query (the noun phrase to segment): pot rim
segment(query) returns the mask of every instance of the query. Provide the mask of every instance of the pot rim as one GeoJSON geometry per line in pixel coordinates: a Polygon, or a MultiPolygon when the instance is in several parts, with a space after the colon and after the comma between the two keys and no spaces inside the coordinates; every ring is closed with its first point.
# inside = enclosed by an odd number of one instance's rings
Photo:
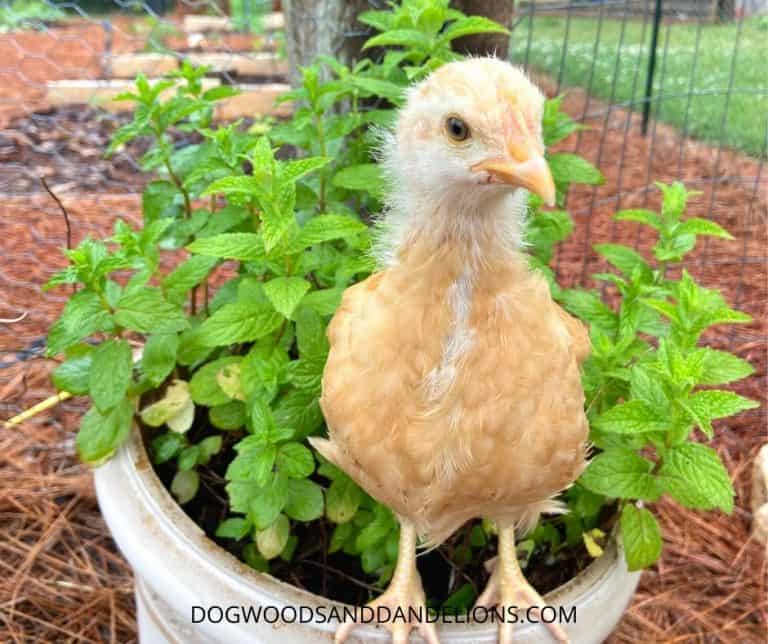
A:
{"type": "MultiPolygon", "coordinates": [[[[151,528],[156,534],[159,530],[168,538],[181,543],[191,565],[219,579],[233,590],[255,598],[268,598],[273,606],[308,606],[314,609],[321,606],[326,610],[334,608],[340,612],[349,605],[304,590],[282,581],[268,574],[255,571],[209,538],[205,533],[182,509],[158,477],[149,458],[139,427],[135,423],[127,440],[110,461],[96,469],[96,486],[100,503],[108,503],[107,476],[101,476],[99,471],[118,467],[123,482],[140,496],[132,501],[140,503],[157,524],[151,528]]],[[[584,603],[598,590],[602,581],[623,558],[621,543],[614,529],[605,547],[603,555],[596,559],[572,579],[542,597],[547,605],[571,607],[584,603]]],[[[496,631],[497,623],[441,623],[441,628],[446,629],[454,635],[474,638],[496,631]]],[[[358,636],[376,639],[382,635],[381,627],[369,624],[359,626],[354,630],[358,636]]],[[[542,628],[540,623],[522,622],[516,626],[516,633],[542,628]]],[[[164,566],[163,552],[152,553],[160,569],[164,566]]],[[[325,629],[335,629],[335,623],[325,623],[325,629]]]]}

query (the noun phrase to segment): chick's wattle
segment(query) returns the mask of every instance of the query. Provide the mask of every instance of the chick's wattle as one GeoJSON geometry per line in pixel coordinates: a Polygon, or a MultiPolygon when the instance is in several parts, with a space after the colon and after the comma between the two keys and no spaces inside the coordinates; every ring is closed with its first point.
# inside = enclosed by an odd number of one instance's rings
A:
{"type": "MultiPolygon", "coordinates": [[[[481,605],[541,605],[541,599],[522,576],[515,554],[515,528],[522,532],[533,526],[541,513],[561,510],[553,497],[571,484],[584,468],[588,429],[579,369],[590,347],[584,327],[553,302],[544,276],[530,268],[522,248],[529,191],[552,203],[555,189],[544,156],[541,126],[544,97],[517,68],[495,59],[474,59],[445,65],[411,90],[394,132],[385,140],[382,159],[392,185],[377,247],[382,270],[347,290],[328,331],[331,348],[323,379],[322,405],[329,429],[329,439],[313,439],[314,445],[376,499],[393,509],[401,523],[400,555],[390,588],[373,603],[395,607],[423,606],[424,595],[415,565],[416,537],[429,544],[440,543],[469,519],[491,517],[499,527],[499,559],[481,605]]],[[[396,641],[401,641],[416,626],[428,642],[438,642],[434,624],[389,624],[396,641]]],[[[512,623],[500,626],[500,642],[511,641],[512,623]]],[[[337,631],[337,641],[343,641],[355,625],[349,621],[337,631]]],[[[567,637],[560,626],[550,628],[558,640],[567,637]]]]}

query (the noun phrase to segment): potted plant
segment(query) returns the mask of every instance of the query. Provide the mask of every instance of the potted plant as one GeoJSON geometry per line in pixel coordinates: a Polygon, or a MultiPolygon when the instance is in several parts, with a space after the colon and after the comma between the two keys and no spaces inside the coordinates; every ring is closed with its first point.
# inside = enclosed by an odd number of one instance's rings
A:
{"type": "MultiPolygon", "coordinates": [[[[48,353],[66,357],[52,377],[58,390],[92,399],[75,442],[81,459],[94,465],[101,510],[136,573],[140,631],[151,641],[273,641],[275,630],[287,641],[308,642],[334,629],[343,603],[362,603],[392,575],[399,535],[393,516],[311,448],[306,438],[325,431],[318,400],[327,346],[325,327],[345,288],[375,269],[367,253],[372,239],[364,218],[379,209],[384,180],[371,154],[370,126],[388,127],[406,86],[452,58],[451,39],[501,27],[482,18],[462,16],[442,1],[406,1],[388,11],[364,12],[359,19],[381,32],[365,45],[384,49],[376,62],[366,58],[350,69],[328,58],[303,71],[303,84],[284,98],[295,102],[294,117],[283,123],[212,125],[212,105],[231,91],[230,87],[202,90],[204,70],[185,65],[168,79],[152,84],[139,75],[135,90],[119,97],[136,103],[133,120],[116,131],[108,154],[140,137],[151,141],[141,165],[157,175],[142,194],[144,226],[137,231],[119,219],[109,240],[87,239],[67,253],[69,264],[48,286],[74,285],[77,289],[48,335],[48,353]],[[243,615],[248,606],[270,612],[243,615]],[[169,269],[164,258],[184,258],[169,269]]],[[[579,642],[601,641],[618,621],[638,582],[637,571],[658,559],[662,545],[659,527],[647,505],[667,494],[686,507],[732,510],[733,494],[728,474],[713,449],[691,439],[694,430],[711,437],[713,421],[756,405],[730,391],[697,387],[727,383],[751,374],[751,365],[730,354],[698,346],[702,331],[714,324],[748,322],[748,317],[729,308],[718,293],[698,286],[683,265],[699,235],[729,236],[711,221],[685,217],[686,191],[682,184],[661,185],[663,209],[619,211],[615,218],[644,225],[658,237],[649,260],[626,246],[602,243],[594,247],[617,271],[594,276],[610,285],[608,302],[596,291],[560,288],[548,264],[556,244],[568,236],[573,224],[565,210],[544,211],[535,197],[527,232],[532,264],[547,275],[555,299],[590,326],[592,354],[583,371],[594,456],[580,480],[563,495],[570,512],[543,520],[517,549],[529,577],[556,607],[576,607],[578,620],[565,629],[579,642]]],[[[480,563],[493,551],[493,525],[476,521],[422,561],[431,606],[456,611],[458,623],[475,598],[477,583],[487,576],[480,563]]],[[[570,183],[601,184],[601,173],[576,154],[548,154],[561,208],[570,183]]],[[[557,143],[579,128],[553,99],[547,103],[543,121],[546,145],[557,143]]],[[[442,630],[443,641],[495,641],[496,626],[457,623],[442,630]]],[[[539,641],[544,626],[532,623],[517,630],[519,641],[539,641]]],[[[360,631],[367,641],[388,637],[372,628],[360,631]]]]}

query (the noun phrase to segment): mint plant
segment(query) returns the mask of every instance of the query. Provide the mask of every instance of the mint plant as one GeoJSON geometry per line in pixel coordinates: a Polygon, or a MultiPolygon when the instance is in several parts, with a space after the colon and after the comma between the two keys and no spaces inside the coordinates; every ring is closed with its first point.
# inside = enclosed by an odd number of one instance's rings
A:
{"type": "MultiPolygon", "coordinates": [[[[651,511],[643,506],[667,494],[684,507],[732,512],[734,492],[728,473],[714,450],[694,439],[697,428],[707,438],[713,438],[713,421],[756,407],[757,403],[733,392],[709,387],[733,382],[754,373],[749,363],[729,353],[700,346],[702,333],[713,325],[747,323],[752,318],[728,307],[721,294],[698,285],[684,266],[685,257],[693,250],[700,235],[732,239],[729,233],[711,220],[684,217],[686,204],[691,195],[681,183],[657,185],[664,195],[660,214],[646,209],[619,211],[614,217],[619,221],[636,222],[657,236],[650,261],[626,245],[597,243],[594,248],[616,271],[596,274],[594,278],[614,286],[618,292],[618,308],[607,305],[597,291],[560,290],[558,296],[566,308],[589,324],[593,352],[584,366],[584,381],[592,443],[600,450],[568,496],[572,512],[562,520],[567,524],[580,523],[571,533],[582,534],[593,525],[600,508],[608,500],[618,500],[623,543],[630,569],[641,569],[657,561],[662,549],[661,531],[651,511]],[[680,273],[678,280],[669,276],[680,273]]],[[[549,232],[547,239],[559,240],[562,234],[549,232]]]]}
{"type": "MultiPolygon", "coordinates": [[[[155,465],[169,474],[169,490],[188,508],[198,501],[204,475],[216,465],[228,506],[213,535],[255,569],[266,571],[293,558],[310,532],[303,526],[330,524],[328,551],[358,558],[361,571],[383,585],[391,576],[397,553],[398,525],[390,511],[370,498],[345,474],[318,455],[305,439],[324,431],[318,399],[328,346],[324,330],[346,287],[374,271],[365,216],[378,210],[383,184],[368,128],[390,126],[407,85],[457,56],[449,47],[455,37],[504,28],[450,9],[447,0],[405,0],[386,11],[364,12],[359,19],[380,32],[365,44],[384,50],[375,60],[365,58],[349,68],[327,58],[302,71],[303,84],[283,97],[297,105],[292,118],[281,123],[213,124],[215,102],[234,93],[231,87],[204,88],[205,69],[185,65],[170,77],[153,84],[139,75],[135,90],[119,97],[135,104],[134,118],[115,133],[107,155],[141,137],[151,143],[140,164],[155,176],[142,193],[143,227],[138,231],[119,219],[110,239],[87,239],[66,254],[70,263],[47,286],[78,286],[48,336],[48,355],[65,357],[52,376],[57,388],[92,400],[75,442],[82,461],[96,465],[111,457],[139,420],[155,465]],[[185,255],[172,269],[162,259],[169,253],[185,255]],[[178,134],[194,134],[196,143],[177,146],[178,134]],[[291,145],[298,153],[288,160],[280,150],[291,145]]],[[[603,509],[617,503],[625,549],[632,569],[652,564],[661,550],[658,524],[644,505],[667,494],[686,507],[732,509],[732,493],[727,473],[711,448],[690,439],[695,427],[711,437],[712,421],[755,405],[725,390],[698,389],[746,377],[752,368],[737,357],[700,346],[701,333],[712,324],[745,322],[749,318],[728,308],[719,294],[697,285],[686,271],[673,280],[700,235],[728,236],[711,221],[683,217],[687,194],[681,185],[665,186],[662,213],[645,210],[621,211],[616,218],[650,227],[659,236],[650,261],[624,245],[602,244],[595,248],[617,271],[595,275],[619,292],[612,304],[595,291],[560,288],[549,266],[556,244],[567,238],[574,225],[562,206],[570,183],[600,184],[601,172],[576,154],[552,153],[547,156],[556,184],[558,210],[543,211],[540,199],[532,198],[527,234],[532,266],[545,273],[555,298],[589,325],[594,350],[583,372],[593,444],[600,450],[578,483],[564,494],[570,513],[543,520],[519,549],[524,561],[544,548],[555,558],[564,548],[584,543],[592,556],[599,556],[603,509]]],[[[451,554],[461,567],[476,560],[494,526],[477,521],[464,530],[451,554]]],[[[561,98],[547,101],[542,124],[547,145],[557,143],[582,127],[561,111],[561,98]]],[[[475,598],[471,585],[457,585],[444,605],[460,611],[475,598]]]]}

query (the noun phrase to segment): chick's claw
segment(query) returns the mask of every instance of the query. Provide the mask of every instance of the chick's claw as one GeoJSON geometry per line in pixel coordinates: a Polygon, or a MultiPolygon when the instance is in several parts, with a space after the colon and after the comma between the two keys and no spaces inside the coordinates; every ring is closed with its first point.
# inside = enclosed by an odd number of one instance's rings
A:
{"type": "MultiPolygon", "coordinates": [[[[506,607],[512,606],[523,609],[530,608],[540,617],[540,608],[546,605],[539,594],[527,581],[523,575],[516,558],[512,562],[498,557],[486,562],[486,568],[493,571],[486,587],[475,603],[475,607],[481,607],[489,610],[497,606],[502,607],[506,618],[506,607]]],[[[499,625],[498,644],[513,644],[514,623],[510,620],[505,619],[499,625]]],[[[545,624],[556,641],[565,644],[570,642],[565,630],[558,624],[554,622],[545,624]]]]}
{"type": "MultiPolygon", "coordinates": [[[[390,631],[392,636],[392,644],[409,644],[411,631],[416,628],[427,644],[440,644],[435,625],[426,621],[427,613],[423,591],[417,577],[408,584],[393,584],[379,597],[367,605],[378,615],[378,608],[386,608],[391,619],[381,624],[390,631]],[[411,615],[423,617],[421,621],[405,621],[396,616],[403,616],[407,618],[411,615]]],[[[335,644],[343,644],[350,635],[359,622],[355,620],[347,620],[338,628],[334,640],[335,644]]]]}

